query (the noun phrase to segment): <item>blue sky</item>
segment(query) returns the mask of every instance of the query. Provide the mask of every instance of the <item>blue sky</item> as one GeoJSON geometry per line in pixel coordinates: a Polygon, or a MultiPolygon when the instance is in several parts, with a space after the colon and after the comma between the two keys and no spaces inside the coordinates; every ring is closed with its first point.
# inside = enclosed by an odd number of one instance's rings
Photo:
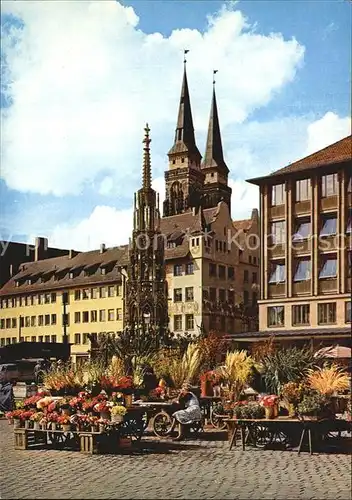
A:
{"type": "Polygon", "coordinates": [[[33,2],[4,2],[2,12],[3,37],[2,58],[5,68],[1,83],[2,97],[2,164],[0,184],[0,236],[25,241],[37,235],[48,236],[51,243],[61,247],[94,248],[100,243],[119,244],[127,240],[131,227],[131,206],[133,193],[139,186],[144,121],[149,120],[151,125],[154,186],[163,193],[163,172],[167,167],[167,151],[172,144],[182,75],[182,49],[189,48],[188,69],[191,96],[198,146],[203,151],[211,96],[211,71],[215,66],[219,69],[217,87],[220,118],[227,162],[231,172],[231,183],[234,193],[234,218],[246,217],[258,202],[255,189],[244,182],[245,177],[267,173],[347,135],[350,129],[350,33],[351,3],[344,1],[248,1],[233,3],[209,1],[123,1],[123,7],[114,2],[33,2]]]}

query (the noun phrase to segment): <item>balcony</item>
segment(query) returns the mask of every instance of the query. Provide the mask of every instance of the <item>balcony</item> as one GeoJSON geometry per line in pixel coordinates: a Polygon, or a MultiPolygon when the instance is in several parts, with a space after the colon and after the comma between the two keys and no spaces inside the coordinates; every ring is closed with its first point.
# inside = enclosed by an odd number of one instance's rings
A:
{"type": "Polygon", "coordinates": [[[323,211],[326,210],[336,209],[338,206],[338,200],[337,196],[329,196],[331,197],[323,198],[321,200],[321,208],[323,211]]]}
{"type": "Polygon", "coordinates": [[[326,295],[338,293],[337,292],[337,279],[335,278],[331,278],[327,279],[320,279],[319,282],[319,293],[322,294],[328,294],[326,295]]]}
{"type": "Polygon", "coordinates": [[[311,240],[310,238],[308,239],[304,239],[293,241],[292,242],[292,248],[295,256],[303,254],[307,254],[311,252],[311,240]]]}
{"type": "Polygon", "coordinates": [[[278,284],[269,284],[268,287],[268,297],[270,298],[283,297],[287,294],[286,293],[285,287],[286,289],[285,283],[280,283],[278,284]]]}
{"type": "Polygon", "coordinates": [[[274,219],[281,218],[281,219],[285,217],[285,205],[277,205],[279,206],[274,206],[270,207],[269,212],[269,217],[270,219],[274,219]]]}
{"type": "Polygon", "coordinates": [[[278,257],[284,258],[285,254],[285,245],[283,244],[277,244],[271,243],[269,247],[268,250],[269,258],[280,258],[278,257]],[[270,247],[271,245],[272,247],[271,249],[270,247]]]}
{"type": "Polygon", "coordinates": [[[304,200],[306,201],[296,202],[294,205],[293,209],[294,215],[301,215],[310,214],[311,212],[311,201],[309,200],[304,200]]]}
{"type": "Polygon", "coordinates": [[[293,283],[292,290],[293,296],[311,295],[311,280],[304,280],[306,281],[295,282],[293,283]]]}

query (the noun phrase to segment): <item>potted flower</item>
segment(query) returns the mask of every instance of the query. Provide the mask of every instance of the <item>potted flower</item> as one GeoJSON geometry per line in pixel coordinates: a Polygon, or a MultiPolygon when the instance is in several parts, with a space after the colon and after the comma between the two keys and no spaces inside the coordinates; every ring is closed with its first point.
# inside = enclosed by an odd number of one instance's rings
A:
{"type": "Polygon", "coordinates": [[[47,413],[46,418],[48,423],[49,423],[51,430],[53,430],[53,431],[57,429],[58,418],[59,416],[57,412],[50,412],[52,413],[47,413]]]}
{"type": "Polygon", "coordinates": [[[125,414],[126,416],[127,411],[126,407],[125,407],[121,405],[114,405],[111,409],[111,421],[115,423],[122,422],[124,419],[125,414]]]}
{"type": "Polygon", "coordinates": [[[36,430],[40,430],[40,423],[43,417],[44,417],[44,413],[42,412],[35,412],[31,415],[30,419],[33,423],[33,429],[36,430]]]}
{"type": "Polygon", "coordinates": [[[99,426],[98,422],[99,418],[98,416],[91,416],[89,417],[89,421],[91,428],[91,432],[99,432],[99,426]]]}
{"type": "Polygon", "coordinates": [[[12,414],[14,429],[16,429],[22,427],[24,424],[24,420],[22,417],[24,410],[19,409],[13,411],[12,414]]]}
{"type": "Polygon", "coordinates": [[[328,400],[326,396],[316,391],[310,391],[305,393],[303,397],[301,402],[297,405],[298,414],[306,419],[312,420],[316,420],[323,415],[324,411],[326,411],[328,404],[328,400]]]}
{"type": "Polygon", "coordinates": [[[265,408],[265,417],[268,419],[272,419],[277,417],[278,415],[278,396],[274,395],[265,395],[265,396],[260,397],[259,404],[265,408]]]}
{"type": "Polygon", "coordinates": [[[31,419],[31,417],[34,413],[34,411],[30,410],[25,410],[24,412],[23,410],[20,418],[24,421],[24,427],[27,429],[32,428],[33,423],[31,419]]]}
{"type": "Polygon", "coordinates": [[[96,403],[93,408],[95,412],[99,413],[101,418],[104,419],[108,420],[110,417],[110,406],[112,406],[112,404],[107,401],[101,401],[97,403],[96,403]]]}
{"type": "Polygon", "coordinates": [[[65,414],[58,416],[57,421],[57,423],[61,425],[63,431],[66,432],[70,432],[71,428],[70,416],[65,414]]]}
{"type": "Polygon", "coordinates": [[[102,418],[99,418],[98,421],[98,429],[100,433],[106,432],[105,431],[105,430],[109,422],[110,421],[102,418]]]}

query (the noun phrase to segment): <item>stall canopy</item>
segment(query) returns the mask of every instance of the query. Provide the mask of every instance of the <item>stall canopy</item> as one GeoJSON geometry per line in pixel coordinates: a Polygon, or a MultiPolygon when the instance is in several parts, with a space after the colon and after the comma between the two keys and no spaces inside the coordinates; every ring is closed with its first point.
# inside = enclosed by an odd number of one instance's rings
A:
{"type": "Polygon", "coordinates": [[[346,359],[351,358],[351,348],[343,346],[336,345],[334,346],[325,347],[317,351],[314,355],[314,357],[334,358],[335,359],[346,359]]]}
{"type": "Polygon", "coordinates": [[[0,363],[10,362],[25,359],[48,359],[52,358],[59,359],[68,359],[70,356],[70,344],[45,342],[19,342],[21,343],[11,344],[4,347],[0,348],[0,363]]]}

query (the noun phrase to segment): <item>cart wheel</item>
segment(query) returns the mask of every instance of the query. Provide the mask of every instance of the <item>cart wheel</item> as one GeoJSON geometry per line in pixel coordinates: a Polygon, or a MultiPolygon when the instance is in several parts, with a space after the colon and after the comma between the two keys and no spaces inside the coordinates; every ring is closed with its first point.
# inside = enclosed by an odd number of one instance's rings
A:
{"type": "Polygon", "coordinates": [[[217,430],[222,430],[226,429],[226,424],[220,414],[217,414],[216,411],[212,411],[210,417],[210,422],[214,428],[219,429],[217,430]]]}
{"type": "Polygon", "coordinates": [[[261,425],[256,425],[252,430],[253,433],[255,437],[255,443],[256,447],[261,448],[263,448],[271,443],[273,438],[272,432],[265,426],[261,425]]]}
{"type": "Polygon", "coordinates": [[[145,414],[144,412],[142,416],[141,419],[142,417],[143,426],[143,430],[146,430],[148,427],[150,420],[150,419],[147,412],[145,412],[145,414]]]}
{"type": "Polygon", "coordinates": [[[153,419],[153,431],[155,435],[159,437],[163,437],[167,435],[171,429],[173,421],[172,417],[165,412],[160,412],[155,415],[153,419]]]}

